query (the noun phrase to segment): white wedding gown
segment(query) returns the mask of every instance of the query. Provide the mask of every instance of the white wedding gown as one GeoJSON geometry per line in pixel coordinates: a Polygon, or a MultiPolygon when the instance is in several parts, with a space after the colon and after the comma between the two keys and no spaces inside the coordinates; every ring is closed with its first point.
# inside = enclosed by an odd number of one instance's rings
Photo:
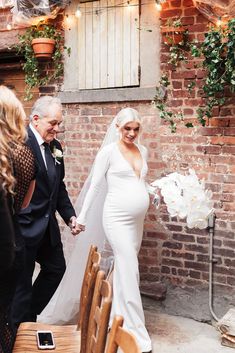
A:
{"type": "MultiPolygon", "coordinates": [[[[89,214],[94,206],[96,197],[99,192],[104,192],[100,189],[105,177],[107,184],[107,192],[103,208],[103,225],[106,236],[112,248],[114,256],[113,289],[113,300],[111,314],[111,322],[114,315],[122,315],[124,318],[124,327],[135,335],[142,352],[151,350],[151,341],[145,326],[145,322],[139,287],[139,277],[138,260],[137,256],[141,245],[143,230],[144,218],[149,205],[149,197],[145,181],[145,177],[147,172],[146,153],[146,149],[142,145],[137,145],[140,151],[142,158],[142,166],[140,177],[137,176],[129,163],[124,157],[120,151],[117,143],[113,143],[104,147],[98,154],[95,161],[91,185],[84,201],[82,209],[78,219],[78,223],[86,225],[86,234],[89,226],[89,214]]],[[[58,323],[54,316],[58,316],[58,310],[64,312],[68,310],[72,318],[73,307],[71,309],[71,296],[75,296],[74,292],[70,294],[70,290],[76,282],[76,276],[81,268],[79,265],[79,260],[83,254],[84,249],[79,248],[76,244],[63,279],[54,296],[51,301],[39,317],[39,321],[58,323]],[[59,301],[57,311],[55,305],[59,301]]],[[[89,245],[93,240],[89,239],[89,245]]],[[[92,234],[86,235],[88,237],[92,236],[92,234]]],[[[96,213],[101,211],[96,209],[96,213]]],[[[76,295],[79,296],[78,290],[76,295]]],[[[77,296],[76,301],[79,300],[77,296]]]]}

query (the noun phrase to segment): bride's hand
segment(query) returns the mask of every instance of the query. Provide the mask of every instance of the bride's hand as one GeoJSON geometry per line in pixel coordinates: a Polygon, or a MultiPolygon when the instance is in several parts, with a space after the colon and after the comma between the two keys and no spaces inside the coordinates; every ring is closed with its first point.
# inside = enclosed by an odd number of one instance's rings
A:
{"type": "Polygon", "coordinates": [[[80,232],[85,230],[85,226],[77,223],[76,221],[76,217],[72,216],[74,217],[71,217],[69,224],[69,226],[71,230],[72,235],[74,235],[74,236],[80,233],[80,232]]]}
{"type": "Polygon", "coordinates": [[[76,221],[76,225],[72,230],[71,228],[71,233],[74,235],[76,235],[85,230],[85,226],[77,223],[76,221]]]}
{"type": "Polygon", "coordinates": [[[77,223],[76,222],[77,226],[77,227],[79,231],[79,233],[83,231],[85,231],[85,226],[77,223]]]}

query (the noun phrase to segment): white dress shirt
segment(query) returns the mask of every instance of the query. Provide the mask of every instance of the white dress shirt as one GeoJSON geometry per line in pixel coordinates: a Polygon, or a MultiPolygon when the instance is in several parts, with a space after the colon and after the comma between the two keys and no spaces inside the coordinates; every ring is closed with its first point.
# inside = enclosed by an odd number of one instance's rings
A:
{"type": "Polygon", "coordinates": [[[47,167],[45,155],[45,146],[42,144],[45,142],[39,133],[33,126],[30,122],[30,125],[29,126],[33,133],[39,145],[41,151],[42,157],[44,161],[46,168],[47,170],[47,167]]]}

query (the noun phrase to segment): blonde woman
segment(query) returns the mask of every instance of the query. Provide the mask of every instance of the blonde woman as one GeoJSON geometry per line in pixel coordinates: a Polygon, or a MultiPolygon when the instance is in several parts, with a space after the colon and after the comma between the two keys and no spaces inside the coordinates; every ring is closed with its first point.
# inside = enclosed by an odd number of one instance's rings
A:
{"type": "Polygon", "coordinates": [[[105,237],[109,240],[114,256],[113,287],[113,300],[110,323],[115,315],[123,315],[125,328],[134,334],[142,352],[150,352],[152,348],[151,340],[145,326],[145,321],[139,287],[138,253],[142,242],[144,220],[149,204],[148,188],[145,179],[148,170],[147,161],[147,149],[139,143],[140,132],[143,127],[139,113],[133,108],[124,108],[117,114],[107,132],[100,150],[97,155],[91,172],[79,196],[76,209],[80,211],[77,221],[79,230],[85,232],[77,238],[64,276],[53,298],[38,319],[43,322],[61,324],[74,319],[77,314],[78,302],[86,256],[90,245],[95,244],[102,250],[105,237]]]}
{"type": "Polygon", "coordinates": [[[11,352],[14,339],[14,330],[9,321],[9,315],[11,304],[15,290],[18,276],[23,267],[23,253],[24,249],[22,239],[18,228],[17,215],[20,211],[22,207],[26,207],[30,200],[34,189],[34,183],[35,168],[34,157],[31,151],[25,144],[27,133],[24,122],[25,120],[25,114],[22,105],[11,90],[4,86],[0,86],[0,180],[2,188],[2,195],[8,204],[8,209],[7,214],[10,214],[14,229],[14,259],[12,264],[4,272],[0,274],[0,353],[6,353],[11,352]]]}

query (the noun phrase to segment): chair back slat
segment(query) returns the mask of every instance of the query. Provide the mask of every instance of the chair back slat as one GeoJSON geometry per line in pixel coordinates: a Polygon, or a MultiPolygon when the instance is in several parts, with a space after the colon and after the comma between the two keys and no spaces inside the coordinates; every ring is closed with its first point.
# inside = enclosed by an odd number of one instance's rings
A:
{"type": "Polygon", "coordinates": [[[106,352],[104,353],[117,353],[119,347],[123,353],[141,353],[140,349],[134,336],[134,335],[129,332],[122,327],[123,323],[123,317],[119,316],[115,316],[114,318],[109,336],[106,352]]]}
{"type": "Polygon", "coordinates": [[[86,347],[88,331],[89,319],[95,285],[100,263],[101,257],[100,253],[97,251],[97,247],[92,245],[89,252],[86,268],[84,274],[81,292],[80,299],[79,314],[79,318],[77,328],[77,330],[81,330],[81,340],[80,353],[86,353],[86,347]]]}
{"type": "Polygon", "coordinates": [[[93,298],[92,303],[90,314],[88,330],[87,344],[86,349],[86,353],[104,353],[107,335],[110,314],[112,299],[112,291],[110,283],[105,279],[105,275],[104,271],[99,271],[97,276],[93,298]],[[105,288],[105,290],[102,289],[105,288]]]}
{"type": "Polygon", "coordinates": [[[97,325],[99,325],[101,317],[101,309],[98,307],[97,306],[95,311],[94,318],[97,325]]]}

